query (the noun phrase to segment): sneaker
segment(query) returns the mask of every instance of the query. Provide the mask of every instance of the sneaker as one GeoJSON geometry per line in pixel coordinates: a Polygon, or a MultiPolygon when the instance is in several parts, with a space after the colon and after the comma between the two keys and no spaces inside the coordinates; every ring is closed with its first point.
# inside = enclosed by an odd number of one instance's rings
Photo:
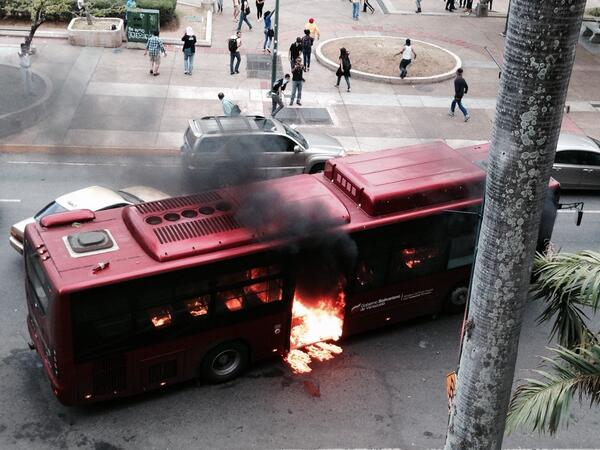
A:
{"type": "Polygon", "coordinates": [[[337,84],[335,85],[334,86],[334,87],[339,88],[339,85],[337,84]]]}
{"type": "Polygon", "coordinates": [[[236,73],[234,72],[230,72],[230,75],[234,75],[236,73]]]}
{"type": "Polygon", "coordinates": [[[293,106],[293,102],[292,100],[289,104],[289,106],[293,106]]]}
{"type": "Polygon", "coordinates": [[[465,122],[468,122],[470,118],[470,115],[467,114],[464,119],[465,122]]]}
{"type": "Polygon", "coordinates": [[[267,53],[271,54],[271,51],[268,47],[266,50],[267,53]]]}
{"type": "Polygon", "coordinates": [[[234,72],[237,74],[241,73],[237,70],[234,72]]]}
{"type": "Polygon", "coordinates": [[[296,103],[298,106],[302,106],[301,102],[299,101],[296,102],[296,103]]]}
{"type": "Polygon", "coordinates": [[[351,92],[351,89],[349,88],[348,87],[347,92],[351,92]]]}
{"type": "Polygon", "coordinates": [[[153,70],[151,68],[149,72],[151,74],[153,74],[153,70]]]}
{"type": "Polygon", "coordinates": [[[448,114],[449,117],[453,117],[455,116],[454,112],[450,111],[448,114]]]}

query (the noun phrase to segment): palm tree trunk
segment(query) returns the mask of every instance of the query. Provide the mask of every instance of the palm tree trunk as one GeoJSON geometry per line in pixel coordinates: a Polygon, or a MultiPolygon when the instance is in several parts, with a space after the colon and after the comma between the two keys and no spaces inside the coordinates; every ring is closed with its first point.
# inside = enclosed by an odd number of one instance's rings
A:
{"type": "Polygon", "coordinates": [[[470,298],[470,306],[462,346],[456,392],[451,409],[445,448],[449,450],[468,449],[500,449],[513,379],[524,306],[526,299],[541,214],[558,138],[565,100],[586,0],[512,0],[505,49],[505,63],[500,85],[490,153],[483,217],[470,298]]]}

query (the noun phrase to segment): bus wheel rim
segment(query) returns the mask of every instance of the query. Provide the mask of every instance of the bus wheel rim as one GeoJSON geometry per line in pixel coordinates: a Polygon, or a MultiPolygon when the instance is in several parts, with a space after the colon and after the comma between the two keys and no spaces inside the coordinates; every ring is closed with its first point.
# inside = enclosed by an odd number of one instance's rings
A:
{"type": "Polygon", "coordinates": [[[241,359],[240,353],[232,349],[228,349],[221,352],[217,354],[213,360],[212,365],[212,369],[215,374],[219,376],[227,376],[236,371],[239,366],[241,359]]]}

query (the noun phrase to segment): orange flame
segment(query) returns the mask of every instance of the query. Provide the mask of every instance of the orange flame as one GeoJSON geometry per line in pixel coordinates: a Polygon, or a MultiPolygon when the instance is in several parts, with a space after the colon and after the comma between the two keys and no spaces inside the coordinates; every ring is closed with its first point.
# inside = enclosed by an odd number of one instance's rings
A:
{"type": "Polygon", "coordinates": [[[297,295],[295,296],[292,311],[292,326],[290,338],[291,351],[286,356],[285,360],[294,373],[308,373],[312,371],[310,364],[312,360],[323,361],[332,359],[338,354],[342,353],[341,347],[322,341],[336,341],[342,336],[345,300],[343,291],[341,287],[336,299],[326,298],[321,298],[311,303],[304,301],[297,295]]]}

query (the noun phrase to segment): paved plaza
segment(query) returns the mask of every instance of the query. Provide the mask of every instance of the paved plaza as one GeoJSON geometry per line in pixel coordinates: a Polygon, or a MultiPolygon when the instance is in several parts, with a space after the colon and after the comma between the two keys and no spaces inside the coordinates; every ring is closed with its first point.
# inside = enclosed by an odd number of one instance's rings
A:
{"type": "MultiPolygon", "coordinates": [[[[32,59],[32,69],[52,80],[53,91],[47,116],[38,124],[2,139],[3,151],[42,150],[50,148],[110,148],[124,150],[176,152],[189,118],[223,113],[216,94],[221,91],[240,105],[243,113],[268,115],[272,106],[266,94],[270,80],[246,70],[248,57],[255,58],[262,54],[263,26],[252,17],[254,29],[249,32],[244,24],[241,74],[229,76],[227,39],[235,29],[230,6],[227,1],[224,13],[213,17],[212,47],[197,48],[194,76],[184,76],[181,47],[169,44],[158,78],[148,75],[148,61],[141,50],[124,48],[113,49],[71,47],[65,39],[45,38],[43,32],[34,41],[38,52],[32,59]]],[[[380,5],[394,4],[397,10],[409,11],[410,0],[371,0],[376,8],[375,14],[361,14],[359,21],[352,21],[349,3],[338,0],[309,0],[301,2],[284,2],[280,16],[280,46],[282,63],[287,70],[287,50],[310,16],[314,17],[320,27],[322,40],[350,35],[363,36],[391,35],[422,40],[444,47],[461,58],[470,90],[464,101],[473,119],[466,124],[458,117],[451,119],[446,114],[453,92],[452,80],[434,84],[387,84],[351,78],[352,92],[335,88],[335,74],[314,60],[306,77],[302,100],[304,107],[327,108],[331,124],[316,126],[336,137],[354,153],[438,139],[442,139],[455,146],[489,139],[495,112],[495,99],[498,87],[504,40],[500,35],[506,21],[501,17],[478,18],[443,12],[443,2],[435,3],[438,14],[383,14],[380,5]]],[[[600,137],[600,49],[579,45],[568,96],[569,114],[565,115],[563,129],[600,137]]],[[[0,36],[0,63],[18,66],[17,52],[21,37],[0,36]]],[[[499,16],[507,1],[493,2],[499,16]]],[[[273,1],[267,0],[265,10],[272,8],[273,1]]]]}

